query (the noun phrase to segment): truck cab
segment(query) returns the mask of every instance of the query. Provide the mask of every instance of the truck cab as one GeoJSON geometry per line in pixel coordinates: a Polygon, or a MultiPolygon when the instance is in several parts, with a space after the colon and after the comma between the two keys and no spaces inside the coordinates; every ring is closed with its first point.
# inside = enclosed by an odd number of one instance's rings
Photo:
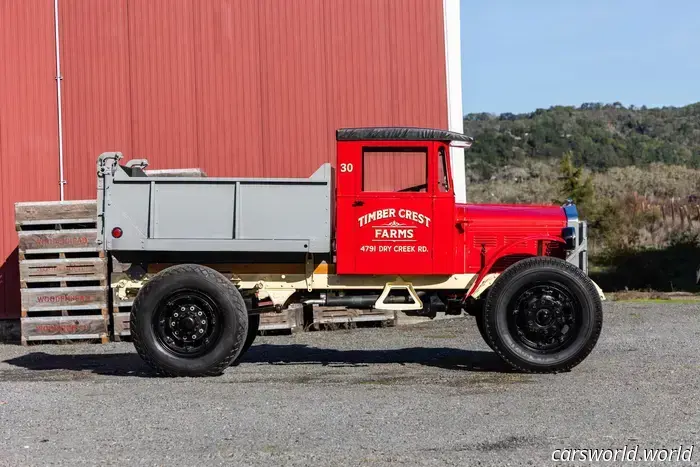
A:
{"type": "Polygon", "coordinates": [[[455,273],[455,247],[459,242],[460,231],[456,222],[455,198],[449,156],[451,141],[458,141],[466,145],[471,144],[471,138],[451,132],[422,129],[378,128],[338,130],[337,135],[337,227],[336,229],[338,274],[414,274],[447,275],[455,273]]]}

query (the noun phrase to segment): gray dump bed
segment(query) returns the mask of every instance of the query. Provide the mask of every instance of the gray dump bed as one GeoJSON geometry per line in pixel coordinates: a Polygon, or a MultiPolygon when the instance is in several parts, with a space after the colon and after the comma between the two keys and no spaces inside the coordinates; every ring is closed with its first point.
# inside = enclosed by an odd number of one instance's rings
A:
{"type": "Polygon", "coordinates": [[[104,153],[98,159],[98,239],[108,251],[192,252],[294,252],[329,253],[331,248],[332,172],[330,164],[323,164],[309,179],[219,178],[148,176],[141,169],[146,161],[133,161],[125,166],[119,164],[121,153],[104,153]],[[114,238],[111,232],[116,226],[123,230],[122,238],[114,238]]]}

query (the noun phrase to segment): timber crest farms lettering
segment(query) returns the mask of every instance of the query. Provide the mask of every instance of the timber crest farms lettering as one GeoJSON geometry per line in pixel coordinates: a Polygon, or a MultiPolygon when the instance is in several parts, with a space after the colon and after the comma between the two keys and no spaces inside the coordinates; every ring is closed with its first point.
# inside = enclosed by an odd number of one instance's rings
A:
{"type": "Polygon", "coordinates": [[[429,228],[431,224],[431,219],[423,214],[407,209],[401,209],[388,208],[376,210],[363,215],[358,218],[359,227],[363,227],[374,221],[383,220],[382,224],[373,226],[374,230],[373,241],[392,240],[399,240],[412,241],[414,238],[414,230],[417,226],[401,223],[396,219],[408,220],[429,228]]]}

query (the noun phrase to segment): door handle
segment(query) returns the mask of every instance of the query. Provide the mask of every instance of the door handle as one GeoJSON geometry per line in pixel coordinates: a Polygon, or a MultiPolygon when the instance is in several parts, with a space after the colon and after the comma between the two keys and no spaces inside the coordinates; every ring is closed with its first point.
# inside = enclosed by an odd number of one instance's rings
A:
{"type": "Polygon", "coordinates": [[[353,202],[352,206],[355,207],[362,206],[366,203],[363,202],[365,201],[357,200],[353,202]]]}

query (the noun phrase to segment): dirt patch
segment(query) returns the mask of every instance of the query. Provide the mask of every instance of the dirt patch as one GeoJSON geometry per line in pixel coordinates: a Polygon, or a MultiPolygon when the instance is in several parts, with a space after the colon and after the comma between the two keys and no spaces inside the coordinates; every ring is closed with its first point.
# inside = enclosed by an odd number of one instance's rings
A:
{"type": "Polygon", "coordinates": [[[617,292],[607,293],[606,296],[610,301],[624,301],[647,300],[663,301],[667,300],[682,301],[700,301],[700,295],[687,292],[665,292],[634,290],[629,290],[617,292]]]}

